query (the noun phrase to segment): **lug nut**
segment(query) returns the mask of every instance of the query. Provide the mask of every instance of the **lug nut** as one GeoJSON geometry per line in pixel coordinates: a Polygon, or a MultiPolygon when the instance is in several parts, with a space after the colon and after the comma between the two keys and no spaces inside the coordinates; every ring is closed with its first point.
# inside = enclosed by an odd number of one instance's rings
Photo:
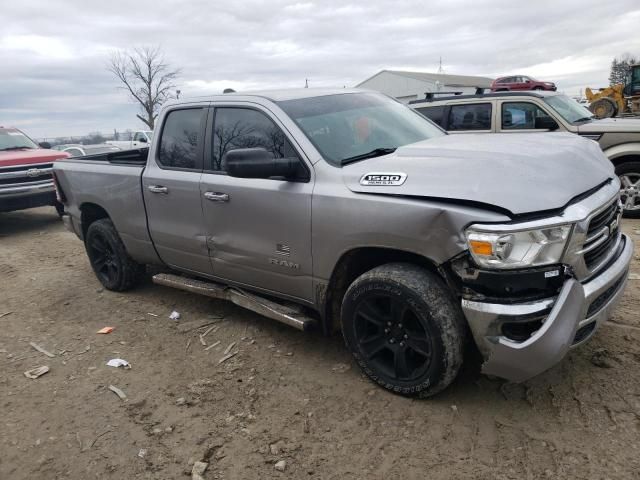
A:
{"type": "Polygon", "coordinates": [[[398,344],[402,347],[404,347],[405,343],[404,345],[404,341],[403,343],[402,341],[398,344]]]}
{"type": "Polygon", "coordinates": [[[393,339],[391,339],[388,341],[392,344],[395,343],[395,339],[391,338],[393,339]]]}
{"type": "Polygon", "coordinates": [[[406,339],[408,339],[408,335],[406,334],[404,334],[403,338],[406,339]]]}
{"type": "Polygon", "coordinates": [[[384,331],[384,333],[388,333],[391,331],[387,328],[385,328],[384,331]]]}
{"type": "Polygon", "coordinates": [[[398,325],[398,328],[402,328],[402,324],[400,322],[398,325]]]}
{"type": "Polygon", "coordinates": [[[392,326],[392,322],[387,322],[387,326],[392,326]]]}

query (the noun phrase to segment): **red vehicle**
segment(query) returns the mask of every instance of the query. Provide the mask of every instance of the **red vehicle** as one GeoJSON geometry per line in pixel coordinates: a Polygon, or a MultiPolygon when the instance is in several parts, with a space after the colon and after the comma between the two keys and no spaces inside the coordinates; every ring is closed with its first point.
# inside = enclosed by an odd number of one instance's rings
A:
{"type": "Polygon", "coordinates": [[[494,80],[491,85],[491,92],[502,91],[512,91],[535,90],[541,90],[556,91],[557,89],[556,85],[551,82],[547,82],[539,81],[530,77],[522,75],[513,76],[501,77],[494,80]]]}
{"type": "Polygon", "coordinates": [[[59,214],[62,213],[62,209],[56,198],[53,175],[53,162],[57,160],[70,157],[67,153],[50,149],[50,145],[44,142],[39,145],[18,129],[0,127],[0,212],[12,211],[48,205],[55,206],[59,214]]]}

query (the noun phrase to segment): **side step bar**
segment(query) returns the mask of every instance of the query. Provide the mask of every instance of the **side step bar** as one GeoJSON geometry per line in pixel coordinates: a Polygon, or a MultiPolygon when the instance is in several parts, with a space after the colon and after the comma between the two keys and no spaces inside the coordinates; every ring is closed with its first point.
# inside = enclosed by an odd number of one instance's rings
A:
{"type": "Polygon", "coordinates": [[[218,299],[226,300],[264,316],[288,325],[303,331],[309,330],[315,323],[314,319],[305,315],[294,307],[289,307],[255,295],[230,287],[215,283],[172,274],[160,273],[151,277],[154,283],[218,299]]]}

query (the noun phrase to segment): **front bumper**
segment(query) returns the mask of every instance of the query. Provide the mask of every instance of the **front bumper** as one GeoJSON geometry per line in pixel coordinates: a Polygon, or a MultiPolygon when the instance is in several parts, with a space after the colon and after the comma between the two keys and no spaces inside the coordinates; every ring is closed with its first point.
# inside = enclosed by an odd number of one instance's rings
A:
{"type": "Polygon", "coordinates": [[[53,181],[47,181],[32,185],[6,186],[0,187],[0,212],[5,212],[55,204],[56,199],[53,181]]]}
{"type": "Polygon", "coordinates": [[[623,292],[626,285],[629,265],[633,256],[633,243],[628,236],[622,235],[622,246],[617,257],[594,278],[582,283],[572,278],[566,281],[557,297],[524,303],[502,304],[463,300],[462,307],[478,347],[485,359],[482,369],[483,373],[497,376],[516,382],[524,381],[547,370],[559,362],[570,349],[586,341],[609,316],[623,292]],[[500,334],[500,325],[525,318],[535,318],[542,317],[542,326],[523,342],[516,342],[500,334]]]}

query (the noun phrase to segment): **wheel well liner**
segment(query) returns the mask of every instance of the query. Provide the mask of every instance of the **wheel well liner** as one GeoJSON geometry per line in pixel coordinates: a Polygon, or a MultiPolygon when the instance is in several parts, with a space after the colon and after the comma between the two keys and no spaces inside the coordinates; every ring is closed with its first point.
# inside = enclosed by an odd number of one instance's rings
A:
{"type": "Polygon", "coordinates": [[[634,161],[640,161],[640,154],[623,154],[623,155],[616,157],[612,159],[611,160],[611,161],[615,167],[623,163],[634,161]]]}
{"type": "Polygon", "coordinates": [[[424,256],[411,252],[381,247],[360,247],[346,252],[341,256],[333,270],[326,292],[326,298],[323,306],[320,306],[322,310],[322,326],[324,334],[331,334],[337,332],[340,328],[340,312],[343,297],[351,283],[360,275],[378,266],[389,263],[401,262],[419,265],[428,270],[440,275],[436,263],[424,256]]]}
{"type": "Polygon", "coordinates": [[[90,203],[85,203],[80,207],[81,213],[82,239],[86,238],[86,234],[88,229],[91,224],[97,220],[104,218],[110,218],[107,212],[103,208],[96,204],[90,203]]]}

